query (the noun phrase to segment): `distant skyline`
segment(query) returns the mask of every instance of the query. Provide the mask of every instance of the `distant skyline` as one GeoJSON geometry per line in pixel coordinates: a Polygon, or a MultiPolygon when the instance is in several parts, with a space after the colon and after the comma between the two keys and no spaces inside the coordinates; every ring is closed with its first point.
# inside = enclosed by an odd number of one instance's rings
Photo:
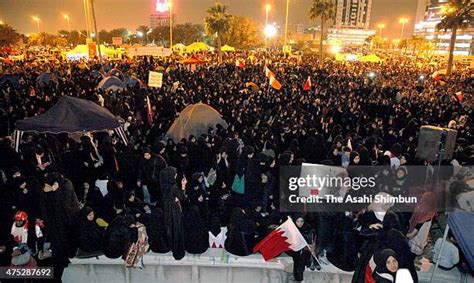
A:
{"type": "MultiPolygon", "coordinates": [[[[67,24],[61,14],[66,13],[70,16],[71,29],[85,29],[85,25],[83,5],[83,0],[0,0],[0,19],[22,33],[32,33],[37,31],[36,23],[32,20],[31,16],[38,16],[41,20],[39,30],[52,33],[62,29],[67,30],[67,24]]],[[[149,25],[149,16],[154,10],[156,0],[94,0],[95,4],[97,20],[97,28],[107,30],[122,27],[135,31],[139,25],[149,25]]],[[[375,29],[378,23],[386,24],[382,35],[392,38],[400,38],[401,26],[398,22],[399,17],[407,17],[411,21],[405,27],[405,36],[413,34],[414,22],[418,0],[373,0],[370,27],[375,29]]],[[[285,14],[286,0],[221,0],[228,8],[228,13],[235,15],[244,15],[263,22],[265,17],[264,6],[268,1],[272,6],[269,16],[269,22],[275,22],[283,28],[285,14]]],[[[188,22],[195,23],[202,23],[208,9],[216,0],[173,0],[173,14],[175,14],[175,24],[188,22]]],[[[290,0],[289,24],[312,24],[308,17],[311,0],[290,0]]],[[[319,25],[319,20],[315,23],[319,25]]]]}

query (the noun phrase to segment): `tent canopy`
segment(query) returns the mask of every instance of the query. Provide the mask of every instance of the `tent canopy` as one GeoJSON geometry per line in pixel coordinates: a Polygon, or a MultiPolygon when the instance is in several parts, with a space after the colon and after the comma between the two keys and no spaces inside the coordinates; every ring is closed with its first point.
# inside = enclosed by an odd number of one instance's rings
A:
{"type": "Polygon", "coordinates": [[[16,129],[20,131],[28,131],[54,133],[68,133],[92,131],[99,131],[119,128],[120,124],[117,118],[105,108],[102,107],[91,101],[67,96],[65,96],[56,104],[43,114],[21,120],[16,123],[16,129]]]}
{"type": "Polygon", "coordinates": [[[5,74],[0,76],[0,85],[7,85],[9,84],[15,88],[18,89],[20,88],[19,79],[19,77],[15,75],[11,74],[5,74]]]}
{"type": "Polygon", "coordinates": [[[210,46],[203,42],[194,42],[186,47],[186,51],[191,52],[208,51],[210,48],[210,46]]]}
{"type": "Polygon", "coordinates": [[[190,135],[199,136],[207,133],[210,127],[215,128],[219,124],[225,128],[228,126],[227,122],[222,119],[219,112],[210,106],[202,103],[188,105],[175,120],[167,132],[166,137],[170,138],[177,142],[184,138],[187,139],[190,135]]]}
{"type": "Polygon", "coordinates": [[[186,46],[184,44],[180,43],[173,45],[172,50],[175,50],[180,51],[186,49],[186,46]]]}
{"type": "Polygon", "coordinates": [[[98,70],[92,70],[91,73],[94,77],[95,78],[101,78],[103,79],[105,77],[104,74],[103,74],[98,70]]]}
{"type": "Polygon", "coordinates": [[[460,210],[456,210],[448,214],[448,223],[449,227],[454,235],[471,267],[474,268],[474,242],[472,239],[472,235],[474,235],[474,213],[460,210]]]}
{"type": "Polygon", "coordinates": [[[367,62],[378,63],[382,61],[382,59],[376,55],[374,54],[370,54],[359,58],[359,61],[362,62],[367,62]]]}
{"type": "Polygon", "coordinates": [[[188,58],[181,61],[180,63],[185,64],[203,64],[207,62],[198,58],[194,55],[192,55],[192,56],[188,58]]]}
{"type": "Polygon", "coordinates": [[[100,81],[97,87],[99,89],[107,89],[111,87],[116,87],[123,88],[123,81],[118,78],[114,76],[109,76],[111,77],[106,77],[100,81]]]}
{"type": "Polygon", "coordinates": [[[40,86],[44,86],[49,85],[52,79],[52,74],[50,73],[43,73],[37,77],[36,81],[39,87],[40,86]]]}
{"type": "Polygon", "coordinates": [[[221,51],[228,52],[234,52],[235,50],[235,48],[231,46],[227,45],[225,45],[221,47],[221,51]]]}
{"type": "Polygon", "coordinates": [[[124,79],[124,77],[123,73],[119,70],[115,68],[114,68],[110,70],[109,70],[107,74],[107,76],[114,76],[122,80],[124,79]]]}
{"type": "Polygon", "coordinates": [[[142,81],[134,76],[129,76],[131,77],[126,77],[124,81],[124,85],[127,86],[131,86],[133,87],[137,85],[137,84],[141,87],[145,86],[144,85],[142,81]]]}

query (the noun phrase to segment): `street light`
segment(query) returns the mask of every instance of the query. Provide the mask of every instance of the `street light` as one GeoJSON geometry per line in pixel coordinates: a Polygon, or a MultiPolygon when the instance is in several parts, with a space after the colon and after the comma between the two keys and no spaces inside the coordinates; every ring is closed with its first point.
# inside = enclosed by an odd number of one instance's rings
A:
{"type": "Polygon", "coordinates": [[[169,14],[170,30],[170,51],[172,51],[173,38],[172,31],[172,0],[168,0],[169,14]]]}
{"type": "MultiPolygon", "coordinates": [[[[267,35],[271,34],[271,31],[268,31],[267,33],[267,29],[271,29],[272,28],[268,27],[268,19],[269,11],[271,10],[271,6],[270,4],[266,4],[265,7],[265,26],[264,30],[265,38],[264,44],[265,42],[265,51],[267,50],[268,40],[269,36],[267,35]]],[[[275,31],[276,33],[276,28],[275,31]]]]}
{"type": "Polygon", "coordinates": [[[38,35],[40,32],[40,18],[36,16],[34,16],[32,17],[33,21],[35,21],[37,24],[38,35]]]}
{"type": "Polygon", "coordinates": [[[68,29],[69,33],[71,31],[70,24],[70,18],[68,14],[63,14],[63,18],[67,21],[68,29]]]}
{"type": "Polygon", "coordinates": [[[378,24],[377,26],[380,31],[380,34],[378,35],[382,36],[382,31],[385,27],[385,24],[378,24]]]}
{"type": "Polygon", "coordinates": [[[265,7],[266,16],[265,19],[265,26],[269,25],[268,24],[268,18],[269,12],[271,9],[271,4],[266,4],[265,7]]]}
{"type": "Polygon", "coordinates": [[[403,39],[404,31],[404,27],[407,22],[408,24],[409,19],[407,18],[401,18],[399,21],[400,24],[402,24],[401,35],[401,39],[403,39]]]}
{"type": "Polygon", "coordinates": [[[332,45],[330,49],[332,53],[336,54],[341,52],[342,48],[339,44],[334,44],[336,45],[332,45]]]}
{"type": "Polygon", "coordinates": [[[265,38],[271,38],[275,36],[277,32],[277,30],[275,26],[273,25],[266,25],[264,29],[265,38]]]}
{"type": "Polygon", "coordinates": [[[288,26],[289,8],[289,0],[287,0],[286,3],[286,10],[285,25],[285,29],[284,46],[284,51],[285,53],[287,49],[288,35],[288,26]]]}

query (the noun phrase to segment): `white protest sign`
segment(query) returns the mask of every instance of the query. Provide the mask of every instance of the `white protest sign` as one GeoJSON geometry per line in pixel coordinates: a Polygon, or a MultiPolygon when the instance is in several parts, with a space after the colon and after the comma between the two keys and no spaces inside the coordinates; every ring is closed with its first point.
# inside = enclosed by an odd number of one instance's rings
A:
{"type": "Polygon", "coordinates": [[[150,71],[149,74],[148,82],[148,86],[153,87],[157,87],[161,88],[162,87],[163,79],[163,74],[158,72],[150,71]]]}

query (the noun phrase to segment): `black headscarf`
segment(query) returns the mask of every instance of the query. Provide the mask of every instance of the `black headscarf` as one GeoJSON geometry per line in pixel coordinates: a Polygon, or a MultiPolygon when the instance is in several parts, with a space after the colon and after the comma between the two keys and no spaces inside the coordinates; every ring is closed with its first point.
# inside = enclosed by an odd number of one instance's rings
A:
{"type": "Polygon", "coordinates": [[[395,252],[391,249],[384,249],[374,255],[374,260],[376,264],[376,269],[375,267],[374,273],[383,274],[383,273],[387,273],[391,275],[395,278],[395,273],[390,272],[387,268],[386,265],[387,259],[391,256],[397,259],[397,256],[395,252]]]}
{"type": "Polygon", "coordinates": [[[173,187],[177,185],[175,177],[177,173],[177,169],[174,167],[169,166],[161,170],[159,179],[160,181],[160,185],[163,195],[163,197],[165,201],[170,200],[171,197],[172,199],[173,191],[173,187]]]}

